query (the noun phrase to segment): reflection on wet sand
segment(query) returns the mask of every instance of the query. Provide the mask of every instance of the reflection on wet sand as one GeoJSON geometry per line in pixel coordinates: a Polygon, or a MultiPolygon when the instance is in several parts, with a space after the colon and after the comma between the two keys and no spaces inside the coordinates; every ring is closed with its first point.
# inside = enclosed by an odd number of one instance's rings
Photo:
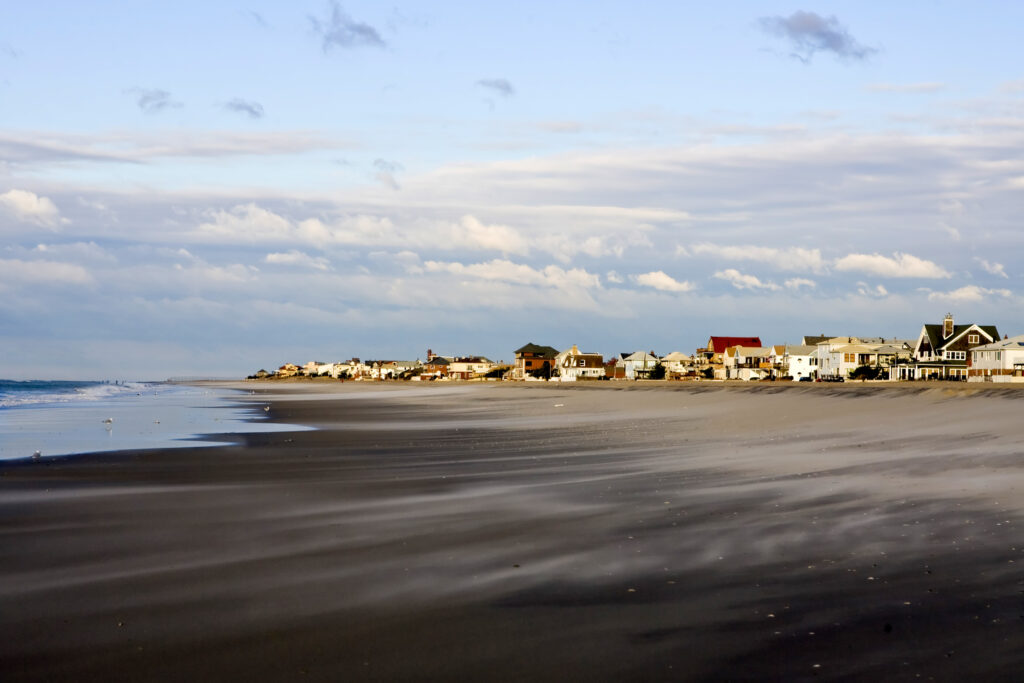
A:
{"type": "Polygon", "coordinates": [[[334,680],[373,678],[765,680],[909,678],[1012,680],[1024,662],[1020,574],[1021,436],[1014,426],[1022,404],[1012,392],[867,391],[808,388],[649,390],[486,386],[360,393],[359,386],[320,396],[257,394],[275,420],[317,425],[320,431],[250,435],[225,448],[99,456],[5,467],[0,482],[0,665],[17,680],[65,679],[304,678],[334,680]]]}

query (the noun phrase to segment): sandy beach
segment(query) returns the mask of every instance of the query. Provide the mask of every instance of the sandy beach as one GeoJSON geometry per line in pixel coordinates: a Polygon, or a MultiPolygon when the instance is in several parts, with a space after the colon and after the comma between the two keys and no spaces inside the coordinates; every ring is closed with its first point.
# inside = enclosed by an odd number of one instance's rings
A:
{"type": "Polygon", "coordinates": [[[856,385],[583,384],[579,385],[285,383],[242,383],[241,400],[278,422],[314,426],[318,430],[239,435],[231,446],[86,455],[0,465],[0,673],[4,681],[219,680],[1019,680],[1024,664],[1024,429],[1024,391],[944,384],[856,385]]]}

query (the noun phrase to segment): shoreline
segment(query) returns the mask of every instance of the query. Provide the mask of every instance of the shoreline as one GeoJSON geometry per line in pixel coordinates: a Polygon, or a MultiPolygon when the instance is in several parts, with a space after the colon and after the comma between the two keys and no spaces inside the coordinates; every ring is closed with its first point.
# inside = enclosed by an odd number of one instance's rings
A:
{"type": "Polygon", "coordinates": [[[689,392],[630,384],[627,391],[590,390],[590,386],[495,383],[290,385],[267,382],[267,391],[242,395],[270,406],[270,420],[317,427],[314,431],[239,434],[226,446],[93,454],[40,463],[0,464],[0,666],[9,680],[179,680],[183,678],[446,679],[731,680],[924,677],[1012,680],[1023,664],[1018,578],[1024,475],[1013,393],[949,393],[935,383],[872,394],[867,387],[746,385],[746,392],[702,382],[689,392]]]}

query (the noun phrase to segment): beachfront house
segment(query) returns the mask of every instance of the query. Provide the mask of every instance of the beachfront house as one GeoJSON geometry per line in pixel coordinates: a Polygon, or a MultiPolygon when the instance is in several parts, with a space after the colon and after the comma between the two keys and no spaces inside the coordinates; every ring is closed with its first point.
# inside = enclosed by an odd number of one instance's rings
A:
{"type": "MultiPolygon", "coordinates": [[[[648,379],[659,361],[658,357],[651,352],[637,351],[631,354],[620,354],[620,358],[617,364],[621,369],[621,376],[625,379],[631,380],[644,379],[648,379]]],[[[616,377],[620,377],[619,368],[616,368],[616,377]]]]}
{"type": "Polygon", "coordinates": [[[971,365],[968,371],[968,382],[1024,382],[1024,334],[975,347],[971,351],[971,365]]]}
{"type": "Polygon", "coordinates": [[[732,346],[762,347],[760,337],[740,337],[710,336],[707,345],[703,348],[697,348],[695,356],[695,362],[698,373],[703,373],[710,370],[714,379],[725,379],[726,374],[723,362],[725,350],[732,346]]]}
{"type": "Polygon", "coordinates": [[[427,358],[423,365],[423,370],[419,377],[430,379],[444,379],[449,377],[451,362],[455,357],[446,357],[434,354],[429,348],[427,358]]]}
{"type": "Polygon", "coordinates": [[[550,378],[554,366],[555,358],[559,352],[554,347],[538,345],[531,342],[515,351],[515,362],[511,377],[515,380],[524,380],[530,377],[550,378]]]}
{"type": "Polygon", "coordinates": [[[299,375],[301,370],[300,366],[290,363],[286,363],[279,367],[276,373],[277,376],[282,378],[293,377],[299,375]]]}
{"type": "Polygon", "coordinates": [[[725,379],[736,379],[746,381],[764,379],[770,375],[769,348],[741,346],[729,346],[723,355],[723,366],[725,379]]]}
{"type": "Polygon", "coordinates": [[[817,361],[816,346],[808,345],[777,345],[770,347],[768,361],[776,378],[788,377],[795,381],[809,378],[814,379],[817,369],[817,361]]]}
{"type": "Polygon", "coordinates": [[[602,379],[605,375],[604,363],[602,354],[581,352],[575,343],[571,348],[561,352],[555,357],[555,366],[560,381],[576,381],[580,379],[602,379]]]}
{"type": "Polygon", "coordinates": [[[952,314],[947,314],[941,324],[925,324],[922,329],[914,345],[912,358],[906,363],[900,363],[897,368],[898,379],[916,380],[927,379],[943,379],[966,380],[968,376],[968,370],[973,359],[970,353],[977,347],[990,344],[999,340],[999,333],[994,325],[955,324],[952,314]]]}
{"type": "Polygon", "coordinates": [[[677,379],[685,377],[692,377],[696,375],[695,365],[693,357],[678,351],[674,351],[661,358],[661,362],[666,371],[666,377],[670,379],[677,379]]]}
{"type": "Polygon", "coordinates": [[[407,378],[414,373],[422,372],[422,363],[418,360],[411,361],[393,360],[381,360],[372,362],[370,369],[369,378],[376,380],[381,380],[407,378]]]}
{"type": "Polygon", "coordinates": [[[449,364],[449,375],[452,379],[467,380],[479,378],[484,376],[493,370],[498,365],[484,356],[467,356],[465,357],[454,357],[449,364]]]}

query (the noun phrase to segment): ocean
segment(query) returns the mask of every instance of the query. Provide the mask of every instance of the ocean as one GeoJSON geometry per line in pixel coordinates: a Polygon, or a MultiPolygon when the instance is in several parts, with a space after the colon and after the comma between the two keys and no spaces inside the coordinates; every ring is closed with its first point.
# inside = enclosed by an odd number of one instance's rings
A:
{"type": "Polygon", "coordinates": [[[41,458],[92,452],[223,444],[208,435],[244,432],[299,430],[305,428],[267,422],[259,405],[247,405],[231,400],[239,391],[155,382],[124,382],[15,380],[0,380],[0,460],[31,458],[37,451],[41,458]]]}

